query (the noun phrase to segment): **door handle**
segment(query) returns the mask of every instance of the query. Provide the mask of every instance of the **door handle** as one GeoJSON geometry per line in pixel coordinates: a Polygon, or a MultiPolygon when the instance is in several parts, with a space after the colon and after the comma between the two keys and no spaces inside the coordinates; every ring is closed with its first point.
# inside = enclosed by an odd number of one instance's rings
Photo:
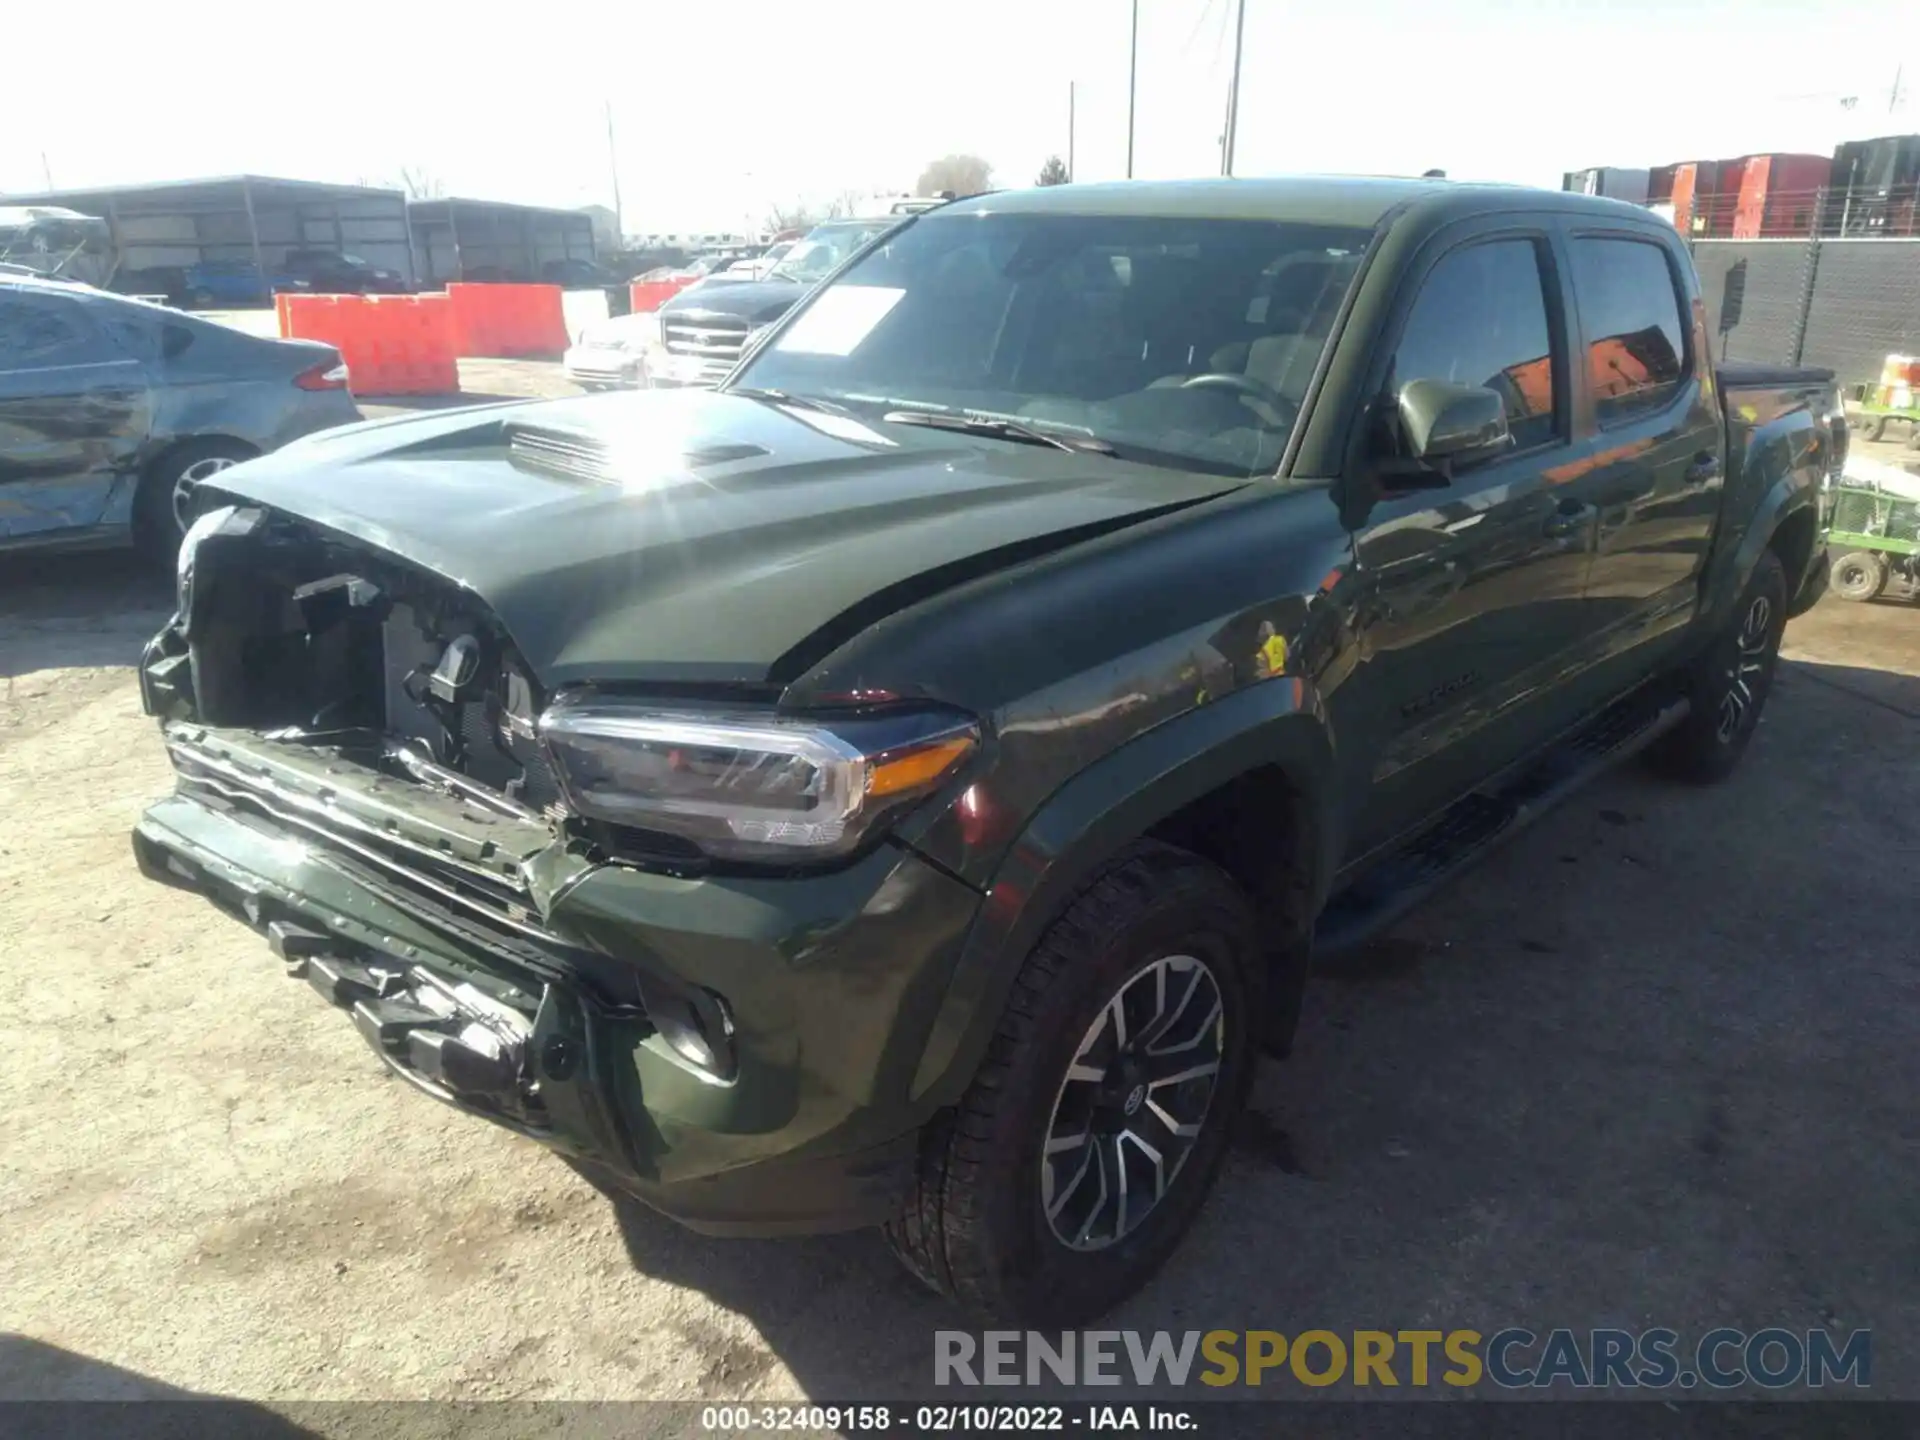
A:
{"type": "Polygon", "coordinates": [[[1709,452],[1699,452],[1693,459],[1684,473],[1684,482],[1689,485],[1703,484],[1719,475],[1721,471],[1721,461],[1719,455],[1709,452]]]}
{"type": "Polygon", "coordinates": [[[1550,539],[1563,539],[1577,535],[1591,524],[1597,514],[1597,507],[1569,498],[1563,499],[1543,527],[1543,535],[1550,539]]]}

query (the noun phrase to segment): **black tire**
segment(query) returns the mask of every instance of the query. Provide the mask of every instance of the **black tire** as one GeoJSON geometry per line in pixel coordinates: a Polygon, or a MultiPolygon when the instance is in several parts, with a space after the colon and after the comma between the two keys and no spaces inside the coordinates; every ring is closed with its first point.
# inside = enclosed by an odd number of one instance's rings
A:
{"type": "Polygon", "coordinates": [[[1839,598],[1856,602],[1871,601],[1883,592],[1888,572],[1885,556],[1873,551],[1852,551],[1833,557],[1830,562],[1829,589],[1839,598]]]}
{"type": "Polygon", "coordinates": [[[1909,431],[1905,444],[1908,449],[1920,450],[1920,424],[1909,422],[1909,431]]]}
{"type": "MultiPolygon", "coordinates": [[[[1067,1327],[1099,1315],[1139,1288],[1169,1256],[1196,1217],[1219,1170],[1254,1067],[1261,986],[1253,916],[1241,890],[1213,865],[1185,851],[1145,841],[1124,852],[1087,887],[1048,929],[1023,964],[979,1072],[955,1111],[944,1113],[923,1133],[915,1188],[901,1217],[886,1227],[887,1240],[908,1268],[935,1290],[985,1319],[1067,1327]],[[1218,1021],[1210,1001],[1182,999],[1186,1008],[1205,1003],[1204,1014],[1172,1016],[1158,1033],[1166,1050],[1188,1052],[1190,1043],[1171,1039],[1193,1025],[1199,1045],[1190,1055],[1219,1057],[1205,1103],[1179,1090],[1152,1100],[1153,1087],[1204,1083],[1171,1075],[1143,1084],[1123,1055],[1086,1048],[1096,1026],[1108,1026],[1116,1000],[1125,1023],[1130,994],[1151,1006],[1156,982],[1175,975],[1181,986],[1203,984],[1193,965],[1218,993],[1218,1021]],[[1163,1194],[1130,1225],[1125,1202],[1103,1248],[1077,1248],[1055,1228],[1077,1223],[1081,1172],[1064,1183],[1053,1170],[1054,1205],[1043,1204],[1043,1169],[1083,1153],[1082,1169],[1099,1157],[1096,1213],[1105,1213],[1106,1176],[1164,1164],[1141,1142],[1154,1137],[1175,1161],[1163,1194]],[[1083,1149],[1049,1162],[1042,1149],[1055,1124],[1084,1129],[1083,1149]],[[1064,1120],[1071,1085],[1075,1103],[1110,1088],[1125,1100],[1107,1100],[1098,1116],[1064,1120]],[[1090,1069],[1095,1058],[1105,1061],[1101,1081],[1070,1077],[1068,1068],[1090,1069]],[[1180,1153],[1168,1112],[1179,1127],[1198,1126],[1186,1151],[1180,1153]]],[[[1154,1024],[1140,1026],[1141,1065],[1173,1066],[1171,1054],[1154,1055],[1154,1024]]]]}
{"type": "Polygon", "coordinates": [[[203,289],[195,289],[189,297],[192,306],[196,309],[209,309],[214,308],[216,298],[210,291],[203,289]]]}
{"type": "Polygon", "coordinates": [[[188,441],[165,452],[150,465],[141,482],[134,503],[134,534],[137,548],[157,564],[171,568],[187,523],[191,521],[191,488],[217,471],[255,456],[259,452],[242,442],[221,437],[188,441]]]}
{"type": "Polygon", "coordinates": [[[1859,439],[1870,442],[1876,442],[1883,439],[1887,424],[1887,417],[1880,415],[1863,416],[1858,429],[1859,439]]]}
{"type": "Polygon", "coordinates": [[[1716,637],[1685,678],[1690,710],[1685,720],[1648,750],[1650,762],[1665,775],[1694,783],[1714,783],[1730,775],[1751,740],[1773,682],[1788,600],[1785,572],[1777,554],[1764,551],[1723,632],[1716,637]]]}

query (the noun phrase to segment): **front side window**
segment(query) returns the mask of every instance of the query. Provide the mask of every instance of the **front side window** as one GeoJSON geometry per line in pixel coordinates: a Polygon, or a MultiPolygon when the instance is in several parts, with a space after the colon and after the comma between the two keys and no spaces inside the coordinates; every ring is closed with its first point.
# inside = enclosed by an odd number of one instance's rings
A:
{"type": "Polygon", "coordinates": [[[739,374],[738,385],[816,396],[877,413],[906,408],[1005,419],[1091,435],[1125,455],[1214,473],[1252,475],[1274,471],[1370,232],[1289,222],[942,210],[912,221],[818,294],[739,374]]]}
{"type": "Polygon", "coordinates": [[[1388,389],[1393,392],[1410,381],[1424,379],[1491,388],[1502,395],[1515,447],[1523,449],[1549,441],[1557,433],[1551,333],[1537,245],[1533,240],[1513,239],[1474,243],[1443,256],[1424,280],[1395,353],[1388,389]]]}
{"type": "Polygon", "coordinates": [[[1588,341],[1586,376],[1598,423],[1604,426],[1664,408],[1678,392],[1685,374],[1685,321],[1666,252],[1653,242],[1606,238],[1583,238],[1572,241],[1572,264],[1576,293],[1588,341]]]}

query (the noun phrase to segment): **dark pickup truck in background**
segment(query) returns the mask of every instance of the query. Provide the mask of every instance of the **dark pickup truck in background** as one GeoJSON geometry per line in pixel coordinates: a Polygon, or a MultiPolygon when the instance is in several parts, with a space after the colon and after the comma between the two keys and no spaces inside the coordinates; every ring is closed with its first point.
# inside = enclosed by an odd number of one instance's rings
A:
{"type": "Polygon", "coordinates": [[[1071,1324],[1126,1296],[1173,1250],[1212,1185],[1259,1050],[1287,1050],[1311,961],[1367,935],[1601,768],[1638,751],[1685,781],[1726,776],[1756,731],[1785,623],[1820,595],[1822,500],[1847,438],[1827,375],[1714,368],[1693,272],[1674,230],[1637,208],[1590,197],[1427,181],[1281,180],[1062,187],[963,201],[904,222],[791,309],[720,388],[494,407],[347,429],[215,478],[182,552],[178,613],[144,656],[143,700],[162,725],[179,783],[138,822],[134,850],[147,874],[226,901],[420,1089],[538,1139],[694,1227],[764,1234],[880,1224],[914,1272],[979,1314],[1071,1324]]]}

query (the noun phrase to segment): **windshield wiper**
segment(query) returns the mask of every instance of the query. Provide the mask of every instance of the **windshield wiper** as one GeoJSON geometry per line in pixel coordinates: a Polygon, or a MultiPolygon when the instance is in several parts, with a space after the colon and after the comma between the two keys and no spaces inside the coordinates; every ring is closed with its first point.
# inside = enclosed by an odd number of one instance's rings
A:
{"type": "Polygon", "coordinates": [[[880,416],[884,422],[928,427],[1051,447],[1075,453],[1092,453],[1111,456],[1117,453],[1111,444],[1088,434],[1050,432],[1007,417],[976,416],[958,413],[916,410],[892,410],[880,416]]]}
{"type": "Polygon", "coordinates": [[[731,387],[721,393],[739,396],[794,408],[806,409],[850,417],[854,413],[844,406],[818,397],[798,395],[783,390],[749,387],[731,387]]]}

